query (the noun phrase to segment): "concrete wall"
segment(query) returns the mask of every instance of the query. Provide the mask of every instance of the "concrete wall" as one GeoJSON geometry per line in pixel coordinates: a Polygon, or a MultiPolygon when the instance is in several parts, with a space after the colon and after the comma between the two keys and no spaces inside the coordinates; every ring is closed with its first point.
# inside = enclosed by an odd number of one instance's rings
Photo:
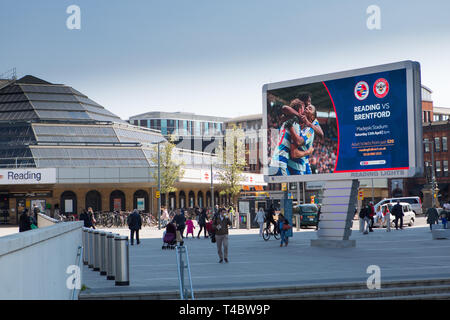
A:
{"type": "Polygon", "coordinates": [[[71,299],[72,290],[67,289],[66,282],[70,275],[66,273],[67,267],[76,263],[77,248],[82,245],[82,230],[83,222],[65,222],[46,227],[20,233],[0,238],[0,300],[10,299],[27,300],[41,299],[46,300],[60,299],[64,300],[71,299]]]}
{"type": "Polygon", "coordinates": [[[48,216],[40,213],[38,213],[37,222],[37,224],[39,228],[51,226],[57,223],[59,223],[59,221],[48,216]]]}

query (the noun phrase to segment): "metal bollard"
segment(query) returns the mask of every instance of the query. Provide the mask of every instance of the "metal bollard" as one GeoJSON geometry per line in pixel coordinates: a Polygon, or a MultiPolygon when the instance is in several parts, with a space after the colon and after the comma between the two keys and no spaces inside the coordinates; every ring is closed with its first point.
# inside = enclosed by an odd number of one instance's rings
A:
{"type": "Polygon", "coordinates": [[[246,215],[247,223],[247,229],[250,229],[251,228],[251,224],[250,213],[249,211],[246,215]]]}
{"type": "Polygon", "coordinates": [[[84,227],[82,228],[83,232],[83,263],[84,265],[88,265],[88,248],[87,250],[88,244],[88,237],[89,233],[88,232],[88,228],[84,228],[84,227]]]}
{"type": "Polygon", "coordinates": [[[89,229],[88,232],[88,247],[89,251],[88,256],[88,266],[89,268],[93,268],[94,266],[94,231],[93,229],[89,229]]]}
{"type": "Polygon", "coordinates": [[[92,270],[96,271],[100,271],[100,231],[96,230],[92,233],[94,233],[94,269],[92,270]]]}
{"type": "Polygon", "coordinates": [[[129,286],[129,257],[128,236],[116,236],[114,240],[115,242],[115,255],[116,263],[115,286],[129,286]]]}
{"type": "Polygon", "coordinates": [[[114,242],[115,235],[112,233],[108,233],[107,236],[107,280],[115,280],[115,265],[115,240],[114,242]]]}
{"type": "Polygon", "coordinates": [[[301,215],[297,214],[295,216],[294,214],[295,220],[295,226],[298,232],[299,229],[300,231],[300,216],[301,215]]]}
{"type": "Polygon", "coordinates": [[[105,232],[101,232],[100,235],[100,275],[105,275],[107,274],[106,255],[106,244],[106,237],[107,233],[105,232]]]}

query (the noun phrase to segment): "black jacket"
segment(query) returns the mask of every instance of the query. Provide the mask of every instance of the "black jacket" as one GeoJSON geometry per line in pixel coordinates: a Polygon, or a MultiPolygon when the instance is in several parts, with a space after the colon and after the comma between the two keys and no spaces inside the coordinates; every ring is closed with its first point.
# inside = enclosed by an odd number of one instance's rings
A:
{"type": "Polygon", "coordinates": [[[394,205],[391,211],[394,216],[396,217],[400,217],[404,216],[403,209],[402,211],[402,206],[398,204],[397,204],[395,205],[394,205]]]}
{"type": "Polygon", "coordinates": [[[269,209],[266,214],[265,217],[265,222],[271,222],[275,224],[274,218],[273,215],[275,214],[275,210],[273,208],[269,208],[269,209]]]}
{"type": "Polygon", "coordinates": [[[184,215],[180,214],[176,214],[173,219],[172,222],[173,224],[174,222],[177,226],[177,230],[180,230],[185,227],[185,223],[186,219],[185,219],[184,215]]]}
{"type": "Polygon", "coordinates": [[[92,227],[92,223],[90,217],[88,213],[87,213],[84,212],[80,214],[79,219],[84,221],[84,227],[88,228],[92,227]]]}
{"type": "Polygon", "coordinates": [[[206,216],[206,211],[204,210],[200,213],[199,218],[198,222],[199,224],[200,225],[204,225],[206,224],[207,214],[206,216]]]}
{"type": "Polygon", "coordinates": [[[31,230],[31,224],[30,219],[27,213],[23,213],[20,215],[19,222],[19,232],[23,232],[26,231],[31,230]]]}
{"type": "Polygon", "coordinates": [[[369,217],[371,209],[367,207],[365,207],[360,210],[359,217],[363,219],[367,217],[369,217]]]}
{"type": "Polygon", "coordinates": [[[142,220],[140,215],[138,213],[134,212],[128,216],[127,221],[128,225],[130,230],[137,230],[141,229],[142,224],[142,220]]]}

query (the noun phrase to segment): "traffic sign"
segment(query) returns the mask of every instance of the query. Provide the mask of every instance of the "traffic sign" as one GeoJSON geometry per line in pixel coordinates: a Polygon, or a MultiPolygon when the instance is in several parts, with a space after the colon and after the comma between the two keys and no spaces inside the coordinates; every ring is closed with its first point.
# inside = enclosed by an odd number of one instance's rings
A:
{"type": "Polygon", "coordinates": [[[358,194],[358,200],[363,200],[364,198],[364,192],[363,191],[359,191],[358,194]]]}
{"type": "Polygon", "coordinates": [[[156,191],[156,198],[159,199],[160,197],[160,191],[156,191]]]}

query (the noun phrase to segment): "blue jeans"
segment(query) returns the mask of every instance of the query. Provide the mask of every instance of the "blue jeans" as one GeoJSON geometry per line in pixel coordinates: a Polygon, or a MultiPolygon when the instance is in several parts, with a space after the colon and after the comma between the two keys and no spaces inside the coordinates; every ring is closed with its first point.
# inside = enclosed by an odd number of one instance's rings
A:
{"type": "Polygon", "coordinates": [[[281,246],[283,243],[287,243],[288,241],[288,237],[286,235],[286,230],[281,229],[280,232],[281,242],[281,246]]]}

